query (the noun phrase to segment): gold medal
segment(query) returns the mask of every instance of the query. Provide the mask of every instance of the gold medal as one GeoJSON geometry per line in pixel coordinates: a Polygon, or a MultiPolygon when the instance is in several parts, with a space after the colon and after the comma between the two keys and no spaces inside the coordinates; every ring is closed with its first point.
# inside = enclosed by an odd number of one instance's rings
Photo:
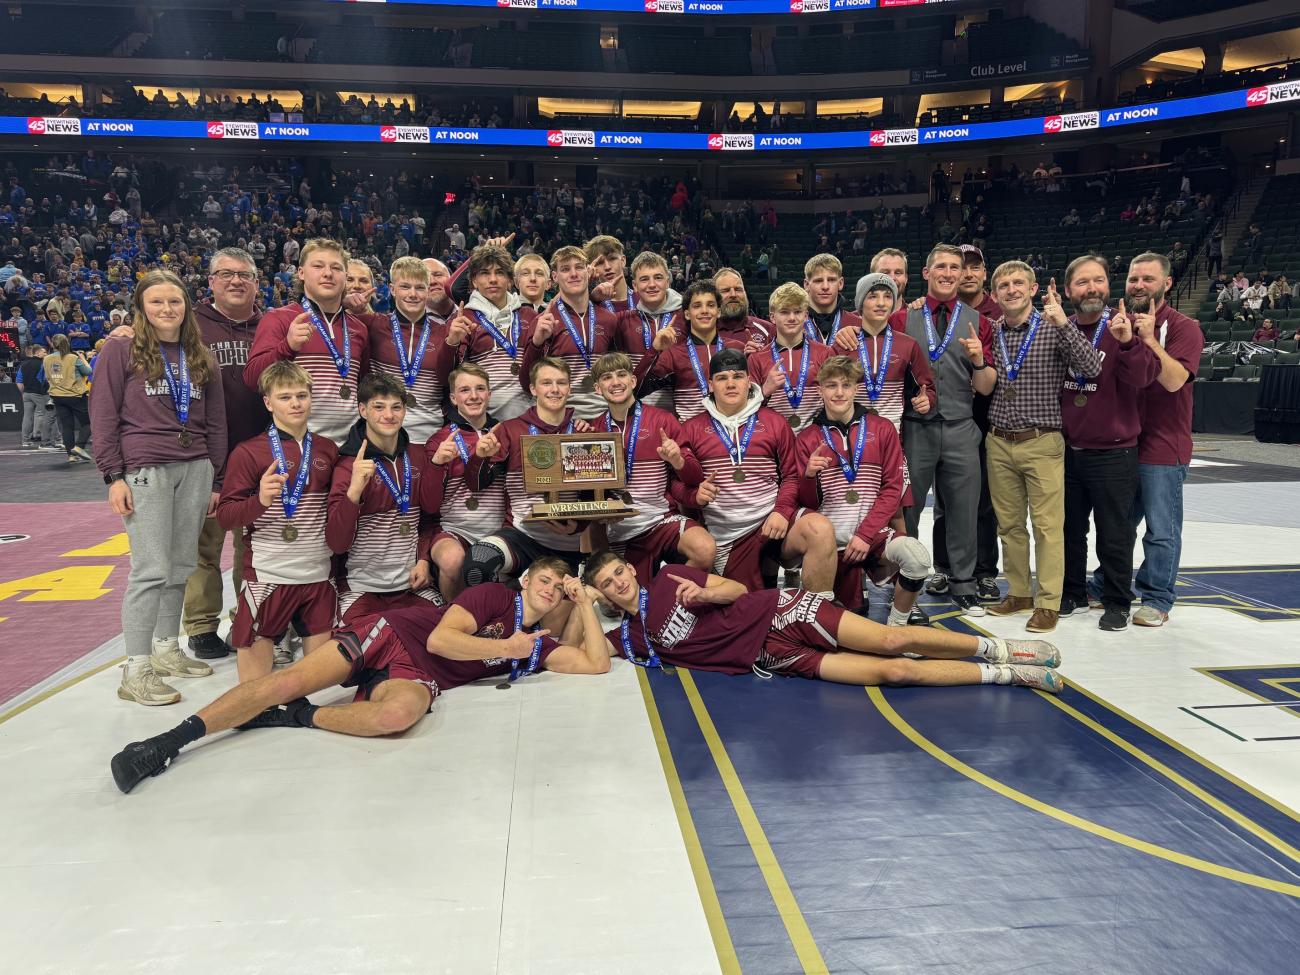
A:
{"type": "Polygon", "coordinates": [[[193,439],[192,434],[187,430],[183,430],[177,437],[180,447],[187,448],[192,445],[193,439]]]}
{"type": "Polygon", "coordinates": [[[411,535],[411,526],[408,522],[404,522],[399,525],[399,535],[405,537],[411,535]]]}
{"type": "Polygon", "coordinates": [[[1017,395],[1017,391],[1015,387],[1010,385],[1007,385],[1004,390],[1004,395],[1009,400],[1014,400],[1017,395]]]}
{"type": "Polygon", "coordinates": [[[467,510],[477,510],[479,506],[479,500],[474,497],[468,497],[465,502],[465,506],[467,510]]]}
{"type": "Polygon", "coordinates": [[[859,493],[855,490],[850,490],[846,492],[845,499],[848,504],[857,504],[860,498],[859,493]]]}
{"type": "Polygon", "coordinates": [[[339,397],[344,400],[349,400],[351,397],[351,390],[346,384],[339,387],[339,397]]]}
{"type": "Polygon", "coordinates": [[[582,378],[578,387],[579,391],[583,393],[590,393],[594,391],[594,382],[589,374],[582,378]]]}
{"type": "Polygon", "coordinates": [[[291,524],[287,524],[283,528],[281,533],[283,540],[289,543],[293,542],[298,538],[299,534],[297,527],[291,524]]]}
{"type": "Polygon", "coordinates": [[[787,418],[788,424],[793,428],[798,428],[800,424],[800,418],[796,415],[792,414],[787,418]]]}
{"type": "Polygon", "coordinates": [[[1086,395],[1079,393],[1073,398],[1073,404],[1077,407],[1082,407],[1086,406],[1088,401],[1086,395]]]}
{"type": "Polygon", "coordinates": [[[511,361],[509,368],[512,375],[517,376],[521,373],[521,364],[517,361],[511,361]]]}
{"type": "Polygon", "coordinates": [[[405,404],[408,409],[414,409],[417,405],[417,399],[413,393],[408,393],[405,398],[405,404]]]}
{"type": "Polygon", "coordinates": [[[735,483],[742,483],[745,481],[746,477],[745,471],[739,467],[733,468],[732,478],[735,483]]]}

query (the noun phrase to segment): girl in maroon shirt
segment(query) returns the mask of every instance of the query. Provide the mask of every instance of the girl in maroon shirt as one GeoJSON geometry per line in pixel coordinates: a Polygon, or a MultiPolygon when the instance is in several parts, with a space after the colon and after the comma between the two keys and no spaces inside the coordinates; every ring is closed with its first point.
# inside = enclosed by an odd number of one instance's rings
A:
{"type": "Polygon", "coordinates": [[[209,676],[213,669],[181,652],[178,639],[186,581],[196,566],[198,538],[204,519],[215,511],[227,448],[222,375],[201,336],[187,290],[173,273],[160,270],[147,273],[138,283],[133,298],[133,339],[106,343],[100,356],[90,406],[96,462],[109,488],[109,504],[123,519],[130,542],[131,568],[121,610],[127,657],[118,697],[147,705],[175,704],[181,695],[160,678],[209,676]]]}

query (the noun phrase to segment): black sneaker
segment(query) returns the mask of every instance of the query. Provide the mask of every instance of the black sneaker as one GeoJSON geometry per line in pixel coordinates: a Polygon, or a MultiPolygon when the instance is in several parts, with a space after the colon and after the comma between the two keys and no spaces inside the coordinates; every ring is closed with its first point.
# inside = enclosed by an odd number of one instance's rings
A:
{"type": "Polygon", "coordinates": [[[985,576],[977,579],[976,592],[978,599],[985,602],[997,602],[1001,601],[1002,597],[996,578],[991,576],[985,576]]]}
{"type": "Polygon", "coordinates": [[[1129,614],[1125,611],[1117,608],[1106,607],[1099,621],[1099,629],[1106,631],[1121,631],[1127,628],[1129,621],[1129,614]]]}
{"type": "Polygon", "coordinates": [[[949,589],[949,579],[947,573],[940,570],[936,570],[926,586],[926,592],[936,595],[948,593],[949,589]]]}
{"type": "Polygon", "coordinates": [[[976,617],[986,616],[986,609],[980,600],[975,594],[966,594],[956,594],[951,597],[952,601],[964,615],[976,617]]]}
{"type": "Polygon", "coordinates": [[[299,720],[299,715],[305,707],[310,707],[309,701],[305,696],[281,706],[272,706],[251,719],[238,726],[242,730],[275,727],[303,728],[308,726],[299,720]]]}
{"type": "Polygon", "coordinates": [[[201,659],[216,659],[228,656],[233,650],[229,643],[223,639],[215,632],[210,632],[191,636],[187,638],[188,647],[195,657],[201,659]]]}
{"type": "Polygon", "coordinates": [[[907,625],[912,626],[930,626],[930,618],[919,606],[915,606],[911,611],[908,617],[907,625]]]}
{"type": "Polygon", "coordinates": [[[1059,617],[1066,617],[1071,615],[1078,610],[1087,610],[1087,604],[1086,597],[1081,602],[1070,596],[1062,596],[1058,613],[1059,617]]]}
{"type": "Polygon", "coordinates": [[[164,736],[157,736],[141,742],[133,742],[111,759],[111,771],[116,784],[123,793],[128,793],[145,778],[161,774],[179,754],[179,749],[164,736]]]}

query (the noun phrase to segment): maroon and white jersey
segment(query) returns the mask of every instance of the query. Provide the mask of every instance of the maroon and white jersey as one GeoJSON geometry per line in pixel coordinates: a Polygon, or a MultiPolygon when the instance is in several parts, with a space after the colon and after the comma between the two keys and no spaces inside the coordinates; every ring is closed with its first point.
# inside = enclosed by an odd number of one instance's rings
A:
{"type": "MultiPolygon", "coordinates": [[[[573,432],[574,411],[567,408],[561,425],[553,426],[542,421],[534,407],[521,416],[501,423],[494,430],[501,447],[499,454],[485,460],[474,455],[467,466],[466,479],[471,489],[476,492],[500,479],[503,472],[508,508],[507,520],[513,527],[545,547],[570,552],[580,552],[581,534],[567,535],[551,530],[545,522],[524,522],[535,506],[549,501],[545,494],[527,494],[524,484],[521,438],[529,435],[573,432]]],[[[578,491],[557,492],[555,500],[565,502],[582,500],[578,491]]]]}
{"type": "Polygon", "coordinates": [[[789,422],[792,416],[796,420],[789,425],[796,430],[806,425],[822,408],[821,394],[816,379],[821,364],[836,353],[829,346],[819,341],[809,341],[805,338],[795,348],[786,348],[774,343],[748,356],[750,379],[761,387],[778,362],[786,378],[786,382],[767,398],[765,405],[778,413],[789,422]],[[804,389],[801,398],[797,392],[805,356],[808,358],[804,389]],[[797,407],[792,404],[786,386],[800,400],[797,407]]]}
{"type": "MultiPolygon", "coordinates": [[[[476,491],[472,491],[466,479],[467,458],[472,460],[480,434],[461,417],[453,407],[448,419],[448,425],[428,440],[424,449],[430,471],[420,501],[422,509],[436,514],[442,530],[448,531],[469,542],[489,536],[500,529],[507,515],[507,501],[504,477],[498,477],[476,491]],[[447,465],[435,464],[432,459],[443,442],[458,434],[460,439],[455,457],[447,465]]],[[[497,423],[489,413],[484,429],[489,429],[497,423]]]]}
{"type": "Polygon", "coordinates": [[[445,342],[439,347],[436,366],[444,383],[449,382],[450,373],[463,362],[471,362],[483,368],[488,374],[490,392],[489,413],[499,420],[511,419],[525,412],[533,403],[532,395],[521,386],[524,346],[537,313],[529,306],[518,304],[518,296],[511,294],[505,308],[499,310],[477,292],[473,292],[462,313],[474,326],[465,344],[454,347],[447,346],[445,342]],[[512,357],[483,325],[484,320],[488,321],[508,344],[517,333],[518,342],[512,357]]]}
{"type": "MultiPolygon", "coordinates": [[[[510,674],[512,659],[504,657],[470,660],[453,659],[429,652],[427,645],[428,637],[451,607],[430,605],[394,609],[384,612],[382,619],[396,634],[412,663],[443,691],[486,678],[510,674]]],[[[474,636],[485,639],[508,639],[515,631],[515,593],[500,583],[483,583],[464,590],[451,604],[462,608],[475,620],[476,628],[474,636]]],[[[542,670],[546,660],[559,644],[553,637],[544,636],[537,668],[542,670]]],[[[519,666],[528,666],[525,659],[519,666]]]]}
{"type": "Polygon", "coordinates": [[[759,346],[765,346],[773,341],[776,331],[774,324],[756,316],[748,315],[740,319],[719,318],[717,325],[718,332],[725,338],[741,342],[741,347],[752,341],[759,346]]]}
{"type": "MultiPolygon", "coordinates": [[[[215,517],[225,531],[242,530],[247,553],[244,562],[244,581],[295,585],[321,582],[330,578],[332,554],[326,539],[327,501],[338,451],[332,440],[313,434],[310,467],[301,497],[292,519],[286,517],[281,499],[276,499],[270,507],[263,507],[259,498],[260,479],[275,458],[266,432],[238,445],[227,462],[226,477],[215,517]]],[[[298,474],[304,448],[287,433],[279,432],[287,473],[287,488],[292,489],[298,474]]]]}
{"type": "MultiPolygon", "coordinates": [[[[643,660],[648,658],[652,649],[664,662],[691,669],[733,674],[749,673],[769,635],[781,590],[774,589],[751,591],[727,606],[711,605],[687,608],[677,603],[678,576],[702,587],[707,584],[708,572],[694,567],[673,565],[663,568],[647,585],[647,618],[625,615],[629,640],[634,655],[643,660]]],[[[623,627],[619,625],[606,632],[606,637],[622,657],[624,652],[623,627]]]]}
{"type": "Polygon", "coordinates": [[[855,394],[855,402],[868,410],[873,410],[891,422],[897,432],[905,409],[909,374],[914,385],[926,391],[933,408],[937,400],[932,369],[927,355],[913,338],[905,332],[886,327],[880,335],[873,335],[864,329],[858,333],[857,348],[853,354],[862,366],[865,375],[855,394]],[[877,377],[887,346],[888,361],[881,390],[874,402],[868,393],[868,387],[877,377]]]}
{"type": "MultiPolygon", "coordinates": [[[[634,373],[645,356],[653,353],[652,344],[655,335],[661,328],[672,327],[678,333],[679,341],[683,340],[688,330],[684,317],[679,310],[654,313],[641,308],[634,308],[619,314],[617,323],[618,347],[630,357],[634,373]]],[[[648,393],[641,401],[671,412],[673,408],[673,396],[671,391],[665,388],[648,393]]],[[[676,304],[680,308],[680,297],[676,304]]]]}
{"type": "Polygon", "coordinates": [[[887,418],[868,413],[860,406],[855,406],[854,420],[848,424],[834,423],[823,412],[796,437],[800,475],[807,469],[809,460],[820,446],[825,454],[827,439],[837,455],[833,462],[814,478],[800,476],[798,497],[801,506],[822,512],[834,526],[837,546],[842,549],[854,534],[868,543],[886,526],[899,508],[908,478],[906,463],[898,434],[887,418]],[[852,465],[857,450],[860,422],[865,417],[865,440],[854,480],[850,483],[845,476],[843,464],[852,465]]]}
{"type": "Polygon", "coordinates": [[[325,322],[341,357],[343,353],[342,337],[345,326],[350,340],[350,360],[346,377],[342,377],[321,335],[314,328],[301,349],[295,352],[286,341],[289,325],[305,310],[297,303],[267,312],[260,319],[244,373],[246,384],[256,390],[261,373],[274,361],[291,359],[304,368],[312,380],[312,408],[308,424],[308,429],[337,443],[344,441],[358,417],[356,398],[358,381],[369,367],[369,331],[366,321],[341,309],[333,318],[325,322]]]}
{"type": "MultiPolygon", "coordinates": [[[[761,406],[761,392],[751,384],[749,403],[737,416],[724,420],[724,427],[732,442],[730,450],[718,434],[713,421],[721,417],[711,399],[705,402],[707,411],[689,420],[684,426],[686,439],[706,475],[710,475],[719,488],[717,498],[702,509],[704,525],[721,546],[737,539],[760,527],[769,514],[776,510],[792,523],[797,509],[798,471],[795,437],[786,420],[774,411],[761,406]],[[755,421],[743,459],[737,463],[737,452],[751,417],[755,421]]],[[[682,498],[687,507],[696,507],[695,490],[688,490],[682,498]]]]}
{"type": "MultiPolygon", "coordinates": [[[[396,345],[390,315],[370,314],[364,317],[369,333],[371,367],[377,372],[395,378],[405,386],[414,403],[408,398],[406,415],[403,425],[413,442],[422,443],[443,425],[446,394],[446,377],[435,368],[436,351],[440,346],[444,348],[449,326],[432,315],[428,316],[429,338],[412,386],[406,386],[396,345]]],[[[411,362],[418,356],[424,321],[412,323],[396,312],[406,361],[411,362]]]]}
{"type": "Polygon", "coordinates": [[[672,511],[668,495],[669,480],[674,478],[689,486],[697,486],[703,479],[703,473],[698,462],[686,444],[683,427],[673,414],[646,404],[640,404],[640,421],[634,446],[630,441],[635,420],[635,411],[629,412],[626,422],[620,424],[613,420],[608,410],[592,424],[598,432],[617,431],[623,435],[628,476],[626,485],[638,514],[612,523],[607,527],[610,542],[624,542],[658,526],[672,511]],[[661,431],[681,447],[684,461],[682,471],[676,471],[657,454],[661,443],[661,431]]]}
{"type": "Polygon", "coordinates": [[[394,497],[377,472],[366,485],[359,505],[346,497],[362,435],[357,429],[342,448],[334,468],[328,502],[326,537],[331,550],[344,558],[340,573],[348,591],[387,593],[408,590],[410,573],[418,558],[427,558],[435,524],[432,515],[424,515],[420,501],[423,485],[429,474],[422,448],[410,442],[404,430],[400,433],[397,451],[392,455],[383,454],[372,442],[367,444],[366,459],[381,465],[400,493],[407,493],[405,457],[410,463],[410,495],[406,513],[401,512],[394,497]]]}
{"type": "Polygon", "coordinates": [[[723,337],[720,332],[707,344],[692,332],[662,352],[652,350],[642,358],[636,369],[637,398],[652,396],[656,390],[666,389],[672,392],[672,411],[683,422],[701,413],[704,399],[708,394],[709,361],[713,355],[725,348],[732,348],[743,351],[744,343],[739,339],[723,337]],[[688,344],[695,354],[694,361],[688,348],[688,344]]]}
{"type": "Polygon", "coordinates": [[[588,310],[581,315],[557,296],[547,309],[556,320],[554,333],[540,348],[531,341],[531,327],[524,348],[522,368],[518,381],[526,392],[530,391],[529,374],[533,364],[544,356],[562,359],[570,366],[571,390],[569,405],[579,418],[590,421],[604,411],[604,401],[594,390],[594,385],[590,378],[590,364],[606,352],[617,349],[617,317],[596,303],[589,304],[588,310]],[[562,314],[567,314],[587,350],[585,359],[567,328],[562,314]]]}

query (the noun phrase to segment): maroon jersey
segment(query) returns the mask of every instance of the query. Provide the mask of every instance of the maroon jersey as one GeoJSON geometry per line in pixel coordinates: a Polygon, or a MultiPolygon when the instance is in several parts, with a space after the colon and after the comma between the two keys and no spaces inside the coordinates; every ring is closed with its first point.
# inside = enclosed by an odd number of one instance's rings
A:
{"type": "Polygon", "coordinates": [[[630,412],[626,422],[620,425],[614,421],[607,410],[593,425],[597,431],[618,431],[623,437],[628,475],[626,485],[638,514],[608,525],[608,536],[611,542],[624,542],[652,529],[671,513],[668,497],[669,479],[677,479],[687,486],[696,486],[704,479],[701,467],[686,443],[682,425],[672,413],[641,403],[639,427],[634,444],[630,443],[635,416],[630,412]],[[661,432],[677,443],[682,449],[684,465],[679,473],[657,454],[661,441],[661,432]]]}
{"type": "Polygon", "coordinates": [[[774,343],[748,356],[750,379],[761,387],[778,362],[786,381],[765,399],[765,405],[787,419],[793,430],[802,427],[822,409],[822,399],[815,379],[823,362],[835,354],[831,347],[819,341],[810,341],[805,337],[795,348],[786,348],[774,343]],[[805,355],[808,359],[805,383],[802,397],[797,393],[805,355]],[[799,400],[797,408],[790,400],[791,393],[799,400]]]}
{"type": "MultiPolygon", "coordinates": [[[[545,547],[572,552],[580,551],[581,534],[567,535],[556,532],[543,522],[525,522],[535,505],[549,501],[545,494],[527,494],[524,485],[521,438],[527,435],[573,432],[574,411],[567,408],[561,425],[553,426],[542,421],[533,407],[521,416],[501,423],[493,431],[500,442],[501,451],[493,457],[486,460],[473,455],[466,469],[466,479],[471,491],[477,493],[503,477],[508,505],[508,521],[518,530],[545,547]]],[[[580,500],[579,491],[557,492],[554,500],[563,502],[580,500]]]]}
{"type": "MultiPolygon", "coordinates": [[[[282,500],[277,498],[270,507],[263,507],[259,498],[260,479],[275,458],[266,432],[239,444],[230,455],[225,483],[215,516],[224,530],[242,529],[247,553],[244,562],[244,581],[298,585],[325,581],[331,575],[331,552],[326,538],[327,500],[339,450],[327,437],[313,435],[310,468],[301,498],[292,518],[286,516],[282,500]]],[[[295,485],[303,449],[288,433],[277,431],[284,455],[288,490],[295,485]]]]}
{"type": "Polygon", "coordinates": [[[868,413],[856,404],[853,421],[847,424],[832,422],[823,412],[797,436],[799,470],[801,475],[807,470],[809,460],[820,446],[825,454],[827,438],[836,455],[831,464],[815,477],[800,476],[798,500],[802,506],[822,512],[834,525],[837,546],[842,549],[854,534],[869,544],[898,510],[908,478],[906,463],[897,431],[886,418],[868,413]],[[854,480],[850,484],[844,473],[844,464],[852,466],[858,444],[859,422],[864,416],[866,438],[854,480]]]}
{"type": "MultiPolygon", "coordinates": [[[[412,663],[443,691],[482,679],[510,674],[511,658],[501,657],[478,660],[457,660],[431,653],[427,648],[427,640],[449,608],[429,604],[399,608],[384,612],[383,618],[398,636],[412,663]]],[[[465,589],[451,604],[460,607],[473,617],[476,627],[474,636],[487,639],[507,639],[515,632],[515,593],[500,583],[485,583],[465,589]]],[[[538,669],[542,669],[545,661],[559,644],[553,637],[543,637],[538,669]]],[[[527,660],[520,662],[521,669],[526,668],[527,660]]]]}
{"type": "Polygon", "coordinates": [[[938,404],[933,372],[927,355],[913,338],[905,332],[887,328],[879,335],[873,335],[864,329],[858,333],[857,349],[854,353],[863,369],[864,375],[855,396],[855,402],[865,409],[872,410],[891,422],[897,432],[906,405],[908,387],[925,390],[932,409],[938,404]],[[870,383],[875,383],[887,345],[889,348],[888,361],[881,390],[874,402],[868,392],[870,383]]]}
{"type": "Polygon", "coordinates": [[[590,421],[604,410],[604,401],[594,391],[594,384],[589,377],[590,365],[600,356],[616,348],[617,317],[596,303],[590,303],[586,314],[580,315],[558,296],[547,309],[556,320],[556,327],[551,337],[540,347],[533,343],[530,330],[528,339],[525,343],[519,383],[526,392],[531,391],[529,374],[534,363],[544,356],[562,359],[569,365],[571,377],[570,405],[579,418],[590,421]],[[585,357],[564,322],[565,313],[578,333],[586,350],[585,357]]]}
{"type": "Polygon", "coordinates": [[[350,339],[350,361],[346,378],[341,376],[321,335],[314,328],[301,349],[295,352],[285,339],[291,323],[305,310],[298,304],[291,304],[264,314],[260,320],[244,374],[245,383],[257,390],[260,374],[274,361],[292,359],[304,368],[312,380],[313,401],[309,424],[310,431],[339,443],[344,440],[357,418],[356,398],[358,381],[369,366],[369,331],[366,321],[341,309],[334,318],[325,323],[331,334],[339,355],[343,354],[342,335],[345,327],[350,339]]]}
{"type": "Polygon", "coordinates": [[[401,511],[392,493],[377,472],[364,488],[360,504],[354,504],[347,496],[355,460],[364,437],[364,424],[361,420],[339,452],[328,498],[326,540],[332,552],[345,557],[341,574],[349,591],[387,593],[409,589],[409,574],[418,559],[427,559],[437,520],[422,510],[421,494],[429,473],[423,449],[410,442],[404,430],[400,432],[397,451],[392,455],[384,454],[372,443],[367,442],[366,459],[381,465],[400,493],[407,493],[405,457],[410,463],[409,499],[406,513],[401,511]]]}
{"type": "MultiPolygon", "coordinates": [[[[702,587],[707,584],[708,573],[698,568],[674,565],[663,568],[647,586],[647,618],[625,616],[630,644],[635,657],[647,659],[652,649],[664,662],[692,669],[732,674],[748,673],[756,661],[771,628],[780,590],[760,590],[747,593],[728,606],[711,605],[687,608],[677,604],[676,592],[681,580],[691,581],[702,587]]],[[[620,624],[605,634],[619,654],[624,655],[623,628],[620,624]]]]}
{"type": "Polygon", "coordinates": [[[748,315],[739,319],[719,318],[717,325],[718,332],[726,339],[739,341],[741,347],[751,342],[761,347],[772,342],[776,331],[775,327],[771,322],[753,315],[748,315]]]}
{"type": "Polygon", "coordinates": [[[1192,446],[1191,428],[1193,385],[1204,341],[1199,322],[1183,315],[1165,304],[1156,312],[1155,336],[1168,355],[1188,370],[1189,378],[1177,391],[1170,393],[1156,381],[1144,389],[1141,408],[1142,428],[1138,443],[1140,463],[1160,465],[1190,465],[1192,446]]]}
{"type": "Polygon", "coordinates": [[[407,385],[401,369],[401,361],[394,338],[391,316],[383,314],[369,314],[362,317],[368,329],[371,368],[378,372],[395,378],[407,388],[408,397],[404,428],[416,443],[423,443],[443,426],[446,394],[446,377],[435,368],[437,349],[446,346],[447,324],[430,315],[425,319],[412,324],[397,312],[403,351],[408,363],[419,362],[413,385],[407,385]],[[426,320],[430,333],[422,356],[418,350],[426,320]]]}
{"type": "MultiPolygon", "coordinates": [[[[424,481],[420,504],[425,511],[436,513],[441,529],[451,532],[468,542],[494,534],[503,524],[508,512],[504,477],[499,477],[473,491],[466,480],[467,464],[472,458],[480,435],[452,406],[447,426],[428,440],[424,448],[431,475],[424,481]],[[432,459],[443,442],[459,434],[460,441],[457,445],[457,454],[447,465],[435,464],[432,459]]],[[[489,414],[485,419],[484,430],[495,426],[497,421],[489,414]]]]}
{"type": "MultiPolygon", "coordinates": [[[[616,329],[618,348],[629,356],[635,372],[645,356],[653,354],[652,345],[655,334],[663,328],[671,327],[677,332],[679,342],[683,340],[688,330],[682,311],[652,313],[641,309],[633,308],[619,314],[616,329]]],[[[658,389],[647,395],[642,401],[662,409],[673,410],[673,400],[671,391],[667,389],[658,389]]]]}
{"type": "MultiPolygon", "coordinates": [[[[1069,447],[1084,449],[1106,449],[1136,446],[1141,428],[1141,402],[1144,389],[1155,382],[1160,370],[1160,361],[1153,351],[1135,336],[1122,346],[1106,328],[1102,328],[1098,347],[1102,356],[1102,369],[1098,376],[1090,379],[1071,374],[1064,381],[1060,399],[1064,436],[1069,447]],[[1083,406],[1075,402],[1082,394],[1083,406]]],[[[1082,327],[1072,315],[1071,325],[1080,329],[1090,341],[1102,321],[1082,327]]]]}
{"type": "Polygon", "coordinates": [[[635,307],[635,296],[630,290],[626,299],[613,299],[597,301],[596,304],[612,315],[617,317],[635,307]]]}
{"type": "MultiPolygon", "coordinates": [[[[776,412],[758,405],[759,391],[751,385],[750,403],[740,415],[746,418],[735,431],[727,430],[734,449],[729,450],[717,433],[712,413],[704,412],[683,425],[686,439],[706,475],[711,474],[719,489],[717,498],[703,508],[703,523],[720,545],[733,541],[760,527],[769,514],[776,510],[792,523],[797,509],[798,468],[795,438],[786,421],[776,412]],[[756,418],[748,446],[739,465],[734,452],[751,416],[756,418]]],[[[697,507],[694,490],[688,490],[682,498],[687,507],[697,507]]]]}
{"type": "Polygon", "coordinates": [[[727,338],[719,332],[711,342],[706,343],[691,332],[662,352],[652,350],[643,357],[636,370],[638,399],[650,396],[657,390],[666,389],[673,390],[673,411],[683,422],[703,412],[703,399],[709,394],[708,383],[709,361],[713,355],[725,348],[732,348],[743,351],[744,342],[736,338],[727,338]],[[693,360],[690,349],[694,350],[695,355],[693,360]]]}
{"type": "Polygon", "coordinates": [[[461,364],[468,361],[482,367],[488,374],[490,394],[489,413],[499,420],[511,419],[521,414],[533,404],[531,394],[521,386],[524,346],[537,312],[525,304],[511,310],[498,310],[474,291],[462,312],[474,327],[464,344],[449,347],[445,341],[439,346],[435,360],[435,368],[444,384],[448,384],[450,373],[461,364]],[[494,337],[483,321],[492,325],[508,344],[517,333],[518,340],[513,357],[494,337]]]}

